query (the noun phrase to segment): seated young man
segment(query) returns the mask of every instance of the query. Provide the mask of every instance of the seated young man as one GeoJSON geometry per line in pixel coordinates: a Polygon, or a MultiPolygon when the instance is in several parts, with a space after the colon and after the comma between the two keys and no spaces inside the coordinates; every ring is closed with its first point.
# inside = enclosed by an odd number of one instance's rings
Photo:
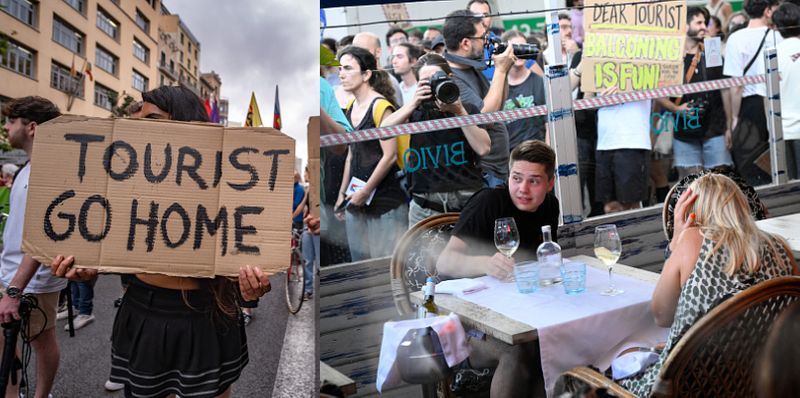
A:
{"type": "MultiPolygon", "coordinates": [[[[505,278],[512,272],[515,261],[534,259],[537,247],[542,241],[541,226],[550,225],[555,240],[558,225],[559,211],[558,199],[550,192],[554,186],[555,152],[542,141],[529,140],[521,143],[510,154],[508,185],[480,190],[468,201],[453,232],[452,237],[437,261],[437,270],[440,276],[447,278],[474,277],[485,275],[505,278]],[[520,234],[520,246],[514,257],[510,259],[498,252],[494,245],[494,223],[497,218],[514,217],[520,234]]],[[[470,349],[469,366],[476,369],[495,368],[491,384],[491,397],[517,397],[544,396],[545,392],[539,361],[538,346],[536,342],[512,346],[487,339],[479,331],[476,338],[470,332],[469,343],[470,349]]]]}
{"type": "Polygon", "coordinates": [[[520,144],[510,153],[508,185],[484,189],[472,196],[461,213],[450,240],[437,261],[437,271],[442,276],[455,278],[490,275],[503,279],[512,272],[515,261],[534,260],[537,248],[542,242],[541,226],[550,225],[556,241],[559,213],[559,201],[551,192],[554,185],[555,152],[542,141],[529,140],[520,144]],[[513,217],[520,235],[520,245],[514,257],[509,258],[498,252],[494,244],[494,225],[496,218],[513,217]]]}

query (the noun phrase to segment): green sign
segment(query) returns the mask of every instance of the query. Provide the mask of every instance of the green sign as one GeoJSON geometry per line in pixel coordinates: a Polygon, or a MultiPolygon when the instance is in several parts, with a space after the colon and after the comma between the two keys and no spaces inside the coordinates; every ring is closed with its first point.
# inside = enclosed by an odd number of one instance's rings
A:
{"type": "Polygon", "coordinates": [[[509,19],[503,19],[503,28],[507,30],[518,30],[526,36],[534,32],[544,32],[546,20],[544,17],[537,17],[535,18],[509,19]]]}

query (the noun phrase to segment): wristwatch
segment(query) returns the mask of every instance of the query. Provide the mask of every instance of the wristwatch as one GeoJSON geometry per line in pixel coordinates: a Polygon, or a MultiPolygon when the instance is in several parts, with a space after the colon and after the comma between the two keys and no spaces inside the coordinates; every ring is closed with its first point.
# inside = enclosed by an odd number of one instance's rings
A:
{"type": "Polygon", "coordinates": [[[6,295],[11,298],[15,299],[19,299],[22,295],[22,290],[15,286],[9,286],[6,290],[6,295]]]}

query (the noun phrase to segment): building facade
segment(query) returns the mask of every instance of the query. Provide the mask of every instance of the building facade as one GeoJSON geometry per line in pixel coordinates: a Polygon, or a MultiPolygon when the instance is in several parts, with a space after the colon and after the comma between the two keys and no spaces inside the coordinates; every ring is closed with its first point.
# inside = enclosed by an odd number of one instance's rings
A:
{"type": "Polygon", "coordinates": [[[158,48],[157,24],[160,12],[160,0],[0,0],[0,30],[8,41],[8,48],[0,61],[0,101],[28,95],[38,95],[53,101],[63,112],[90,116],[109,117],[115,99],[129,95],[140,101],[142,92],[149,90],[157,85],[158,69],[154,55],[158,48]]]}

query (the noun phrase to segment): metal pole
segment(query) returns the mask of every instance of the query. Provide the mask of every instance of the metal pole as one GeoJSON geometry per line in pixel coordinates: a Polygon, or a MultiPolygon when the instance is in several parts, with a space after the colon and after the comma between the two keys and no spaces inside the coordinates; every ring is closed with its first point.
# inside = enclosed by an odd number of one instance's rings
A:
{"type": "MultiPolygon", "coordinates": [[[[562,224],[570,224],[582,221],[583,215],[581,188],[578,172],[577,155],[577,141],[569,75],[569,67],[563,63],[564,59],[561,53],[560,31],[557,12],[547,14],[548,45],[552,52],[555,63],[545,68],[545,82],[546,101],[548,110],[547,121],[551,146],[555,149],[557,168],[556,193],[559,198],[561,219],[562,224]]],[[[557,8],[559,5],[557,0],[548,0],[549,8],[557,8]]]]}
{"type": "Polygon", "coordinates": [[[778,67],[777,52],[775,48],[769,48],[764,50],[764,57],[766,76],[767,106],[767,125],[770,135],[770,164],[773,184],[785,184],[787,181],[785,150],[786,152],[785,142],[783,136],[781,112],[780,91],[780,78],[778,67]]]}

